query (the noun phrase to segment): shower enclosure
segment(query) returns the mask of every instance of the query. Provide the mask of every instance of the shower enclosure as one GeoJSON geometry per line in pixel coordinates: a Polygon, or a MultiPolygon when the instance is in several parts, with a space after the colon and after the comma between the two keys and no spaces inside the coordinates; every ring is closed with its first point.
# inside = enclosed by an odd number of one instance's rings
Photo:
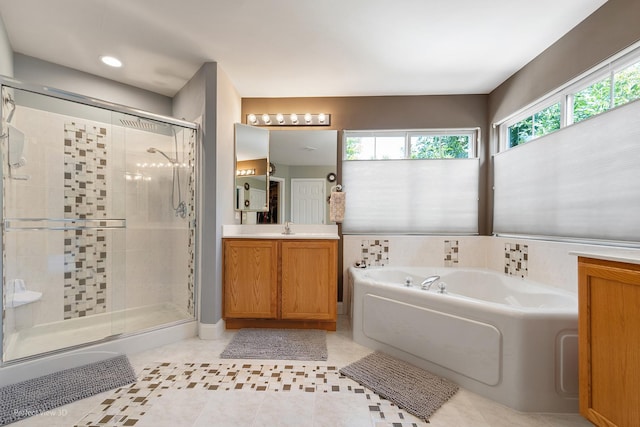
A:
{"type": "Polygon", "coordinates": [[[196,196],[196,166],[197,128],[195,124],[78,96],[49,88],[37,87],[0,77],[2,96],[1,127],[2,195],[0,199],[2,214],[2,365],[58,351],[195,320],[196,196]]]}

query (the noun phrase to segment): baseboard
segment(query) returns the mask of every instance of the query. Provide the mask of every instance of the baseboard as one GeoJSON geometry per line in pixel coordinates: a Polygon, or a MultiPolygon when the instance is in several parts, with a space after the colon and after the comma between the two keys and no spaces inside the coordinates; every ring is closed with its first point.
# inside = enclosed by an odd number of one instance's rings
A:
{"type": "Polygon", "coordinates": [[[207,340],[212,340],[220,338],[225,330],[225,323],[224,319],[220,319],[216,324],[210,324],[198,323],[198,335],[200,339],[207,340]]]}

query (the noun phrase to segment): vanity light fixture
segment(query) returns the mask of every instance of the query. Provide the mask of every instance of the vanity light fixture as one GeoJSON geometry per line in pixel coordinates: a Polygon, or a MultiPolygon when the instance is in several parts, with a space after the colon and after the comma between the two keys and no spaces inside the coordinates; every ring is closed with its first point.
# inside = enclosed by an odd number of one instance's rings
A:
{"type": "Polygon", "coordinates": [[[298,114],[294,113],[288,114],[279,113],[275,114],[255,114],[251,113],[246,115],[246,123],[255,126],[330,126],[331,122],[331,115],[325,113],[311,114],[313,113],[298,114]]]}
{"type": "Polygon", "coordinates": [[[239,176],[247,176],[256,175],[256,169],[237,169],[236,171],[236,175],[239,176]]]}

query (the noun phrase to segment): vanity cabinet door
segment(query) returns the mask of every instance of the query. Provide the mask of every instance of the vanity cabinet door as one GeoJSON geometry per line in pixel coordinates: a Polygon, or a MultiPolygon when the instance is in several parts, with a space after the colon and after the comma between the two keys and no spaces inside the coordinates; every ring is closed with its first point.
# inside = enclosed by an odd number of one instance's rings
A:
{"type": "Polygon", "coordinates": [[[579,278],[579,377],[580,413],[597,426],[620,427],[640,426],[640,265],[615,262],[580,257],[578,266],[579,278]]]}
{"type": "Polygon", "coordinates": [[[337,307],[337,240],[311,240],[305,241],[293,240],[289,241],[283,240],[281,244],[281,319],[335,320],[337,307]]]}
{"type": "Polygon", "coordinates": [[[276,319],[278,310],[278,278],[277,274],[278,258],[278,246],[277,241],[241,239],[239,240],[223,240],[224,259],[223,263],[224,303],[224,318],[271,319],[276,319]]]}

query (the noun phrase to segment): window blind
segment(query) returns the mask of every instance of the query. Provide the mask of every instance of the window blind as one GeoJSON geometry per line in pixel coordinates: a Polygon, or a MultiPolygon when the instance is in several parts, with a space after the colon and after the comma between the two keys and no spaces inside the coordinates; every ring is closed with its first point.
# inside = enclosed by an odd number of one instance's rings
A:
{"type": "Polygon", "coordinates": [[[391,234],[478,234],[478,209],[479,159],[442,159],[440,160],[400,160],[342,161],[342,183],[346,192],[345,217],[342,230],[346,234],[386,233],[391,234]]]}
{"type": "Polygon", "coordinates": [[[518,234],[592,239],[614,241],[640,242],[640,102],[636,101],[560,130],[539,139],[505,151],[494,156],[494,232],[501,234],[518,234]]]}

